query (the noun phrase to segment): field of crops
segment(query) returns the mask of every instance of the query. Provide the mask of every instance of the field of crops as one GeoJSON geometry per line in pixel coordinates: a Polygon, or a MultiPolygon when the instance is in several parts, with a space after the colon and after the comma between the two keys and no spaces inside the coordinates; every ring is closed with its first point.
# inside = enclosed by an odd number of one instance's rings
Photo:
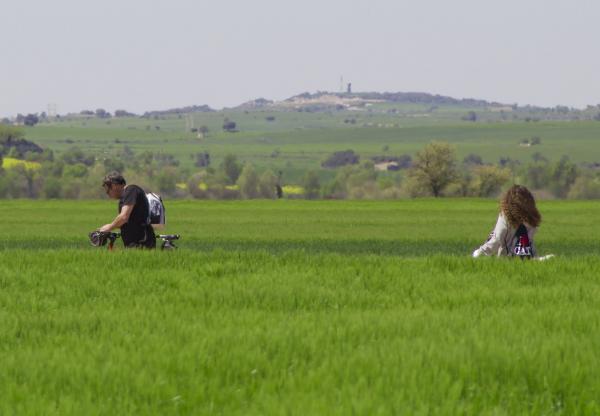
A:
{"type": "Polygon", "coordinates": [[[600,126],[600,122],[471,123],[441,118],[434,121],[423,118],[416,121],[410,118],[376,114],[360,115],[362,121],[355,125],[343,124],[343,117],[357,117],[347,112],[340,115],[331,115],[324,113],[277,113],[275,122],[265,121],[263,112],[221,112],[198,115],[196,125],[205,124],[211,128],[207,138],[198,139],[195,134],[185,132],[184,120],[176,118],[157,120],[126,118],[107,121],[93,119],[86,121],[68,121],[50,124],[40,124],[26,130],[26,138],[52,149],[59,154],[72,146],[77,146],[101,159],[127,146],[137,152],[148,151],[172,153],[185,166],[192,166],[194,153],[209,151],[214,166],[218,165],[226,154],[233,153],[241,160],[255,164],[260,169],[283,170],[287,176],[297,179],[308,169],[319,169],[324,158],[333,152],[353,149],[365,160],[376,155],[413,155],[431,141],[446,141],[456,146],[459,160],[472,153],[480,155],[486,163],[497,163],[502,156],[528,163],[536,152],[555,162],[564,154],[576,163],[600,161],[600,126]],[[239,133],[224,133],[220,126],[226,116],[238,121],[239,133]],[[541,145],[527,147],[518,146],[521,140],[540,137],[541,145]]]}
{"type": "Polygon", "coordinates": [[[495,201],[462,199],[379,202],[333,202],[288,201],[212,202],[178,201],[167,204],[169,231],[183,235],[177,252],[105,251],[88,246],[86,233],[113,218],[117,207],[110,201],[3,201],[0,250],[0,414],[299,414],[490,414],[598,414],[600,410],[600,336],[600,240],[599,203],[545,201],[539,205],[544,218],[536,241],[540,252],[558,256],[546,263],[469,258],[469,253],[484,240],[496,220],[497,207],[495,201]]]}

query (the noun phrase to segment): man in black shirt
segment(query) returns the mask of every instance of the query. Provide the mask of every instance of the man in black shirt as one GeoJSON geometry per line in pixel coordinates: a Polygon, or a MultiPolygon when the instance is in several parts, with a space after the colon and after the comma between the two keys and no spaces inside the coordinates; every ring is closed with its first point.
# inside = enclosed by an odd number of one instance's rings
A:
{"type": "Polygon", "coordinates": [[[155,248],[156,245],[155,236],[152,226],[148,224],[149,212],[149,206],[147,198],[143,189],[136,185],[126,185],[125,179],[117,172],[113,172],[105,177],[103,181],[103,187],[110,198],[119,200],[118,209],[118,214],[112,223],[103,225],[98,231],[109,232],[116,228],[120,227],[122,240],[126,247],[134,247],[155,248]]]}

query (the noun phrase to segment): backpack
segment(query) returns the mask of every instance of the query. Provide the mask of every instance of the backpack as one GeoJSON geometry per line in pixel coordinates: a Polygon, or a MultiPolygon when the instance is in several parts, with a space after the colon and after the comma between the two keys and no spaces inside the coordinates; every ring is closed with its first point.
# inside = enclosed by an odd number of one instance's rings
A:
{"type": "Polygon", "coordinates": [[[148,223],[152,225],[166,225],[165,207],[161,196],[151,192],[146,194],[148,200],[149,208],[149,214],[148,223]]]}
{"type": "Polygon", "coordinates": [[[531,259],[534,255],[534,251],[525,226],[524,224],[520,224],[515,233],[515,235],[513,238],[513,247],[511,255],[519,258],[523,260],[526,259],[531,259]]]}

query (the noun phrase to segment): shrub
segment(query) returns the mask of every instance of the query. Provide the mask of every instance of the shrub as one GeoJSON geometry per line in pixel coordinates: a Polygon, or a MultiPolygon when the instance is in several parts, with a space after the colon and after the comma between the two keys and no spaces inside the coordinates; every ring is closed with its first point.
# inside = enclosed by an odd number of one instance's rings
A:
{"type": "Polygon", "coordinates": [[[205,199],[209,197],[207,182],[207,173],[203,171],[195,174],[191,176],[188,180],[187,184],[187,188],[189,192],[193,198],[201,199],[205,199]]]}
{"type": "Polygon", "coordinates": [[[253,166],[249,163],[244,166],[237,182],[239,186],[240,195],[244,198],[247,199],[257,198],[259,195],[258,184],[259,186],[259,179],[257,174],[253,166]]]}
{"type": "Polygon", "coordinates": [[[43,194],[45,198],[60,198],[62,189],[61,182],[58,178],[53,177],[49,177],[44,180],[43,189],[43,194]]]}
{"type": "Polygon", "coordinates": [[[306,199],[314,199],[318,197],[320,193],[321,188],[320,181],[318,175],[315,171],[311,170],[306,173],[302,181],[302,186],[304,189],[304,195],[306,199]]]}
{"type": "Polygon", "coordinates": [[[160,194],[171,195],[175,194],[178,177],[176,168],[172,167],[165,167],[158,172],[154,179],[154,183],[160,194]]]}
{"type": "Polygon", "coordinates": [[[80,163],[76,163],[78,164],[69,165],[65,166],[63,174],[64,177],[73,178],[81,178],[86,176],[88,172],[88,171],[85,165],[80,163]]]}
{"type": "Polygon", "coordinates": [[[79,197],[82,185],[81,181],[77,179],[72,180],[63,180],[62,189],[62,197],[69,199],[78,199],[79,197]]]}
{"type": "Polygon", "coordinates": [[[587,176],[579,176],[570,188],[567,196],[570,199],[600,199],[600,179],[587,176]]]}

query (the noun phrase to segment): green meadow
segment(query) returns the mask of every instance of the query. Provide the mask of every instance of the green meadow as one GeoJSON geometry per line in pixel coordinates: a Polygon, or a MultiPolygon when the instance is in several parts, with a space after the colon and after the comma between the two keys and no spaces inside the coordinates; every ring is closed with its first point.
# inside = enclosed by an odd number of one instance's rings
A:
{"type": "Polygon", "coordinates": [[[422,200],[394,201],[175,201],[167,203],[168,232],[182,234],[179,250],[172,252],[98,249],[89,246],[86,233],[109,221],[117,213],[114,201],[2,201],[0,211],[0,353],[0,414],[213,414],[217,415],[398,414],[447,415],[596,414],[600,412],[599,350],[600,346],[600,246],[597,202],[545,201],[538,204],[544,218],[536,240],[540,253],[557,255],[547,262],[470,258],[471,251],[483,242],[496,221],[497,203],[491,200],[422,200]]]}
{"type": "Polygon", "coordinates": [[[576,163],[600,162],[600,122],[590,121],[501,122],[497,121],[470,123],[459,120],[466,109],[455,109],[430,117],[417,117],[407,114],[393,115],[378,113],[358,114],[346,111],[338,113],[313,113],[252,111],[247,113],[240,111],[228,111],[195,114],[194,126],[206,125],[210,130],[207,137],[199,139],[196,134],[185,131],[185,118],[170,117],[165,119],[115,118],[108,120],[89,119],[44,123],[25,129],[26,138],[52,149],[59,154],[72,146],[77,146],[99,158],[108,157],[127,146],[137,153],[142,151],[163,152],[174,155],[184,167],[192,167],[195,153],[210,152],[212,165],[217,166],[228,153],[235,154],[239,160],[252,163],[260,170],[283,171],[288,180],[297,181],[310,169],[318,170],[325,157],[333,152],[352,149],[365,160],[375,156],[413,155],[431,141],[445,141],[455,145],[459,160],[470,154],[480,155],[485,163],[498,163],[499,159],[506,157],[528,163],[536,152],[553,161],[566,154],[576,163]],[[221,127],[225,116],[236,121],[239,131],[235,133],[223,132],[221,127]],[[521,140],[539,137],[542,144],[529,147],[518,146],[521,140]],[[355,117],[357,124],[346,124],[343,120],[355,117]],[[274,122],[264,120],[267,115],[275,116],[274,122]]]}

